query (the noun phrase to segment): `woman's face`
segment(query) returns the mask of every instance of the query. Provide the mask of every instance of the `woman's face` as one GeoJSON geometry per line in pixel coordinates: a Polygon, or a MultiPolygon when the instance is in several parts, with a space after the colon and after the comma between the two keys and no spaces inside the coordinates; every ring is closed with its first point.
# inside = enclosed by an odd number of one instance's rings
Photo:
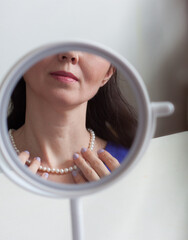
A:
{"type": "Polygon", "coordinates": [[[51,56],[44,59],[36,64],[32,67],[24,74],[24,78],[26,82],[27,89],[27,93],[31,93],[35,96],[44,99],[49,102],[54,102],[55,104],[62,103],[66,105],[75,105],[80,104],[86,102],[90,99],[97,93],[98,89],[104,85],[110,78],[114,74],[114,69],[108,61],[96,55],[91,54],[83,52],[74,51],[51,56]]]}

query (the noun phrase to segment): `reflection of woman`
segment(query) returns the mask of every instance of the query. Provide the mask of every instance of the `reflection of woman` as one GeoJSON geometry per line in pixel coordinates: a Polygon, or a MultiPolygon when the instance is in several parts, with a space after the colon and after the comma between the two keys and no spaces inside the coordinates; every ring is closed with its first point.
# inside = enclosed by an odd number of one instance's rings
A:
{"type": "Polygon", "coordinates": [[[79,52],[69,52],[48,57],[39,62],[27,71],[17,85],[12,95],[12,109],[8,119],[8,128],[12,129],[10,135],[14,147],[17,151],[22,162],[28,165],[30,170],[53,181],[68,183],[80,183],[97,180],[107,175],[116,168],[117,168],[132,144],[136,129],[136,120],[130,106],[121,96],[116,80],[116,72],[113,66],[106,60],[98,56],[87,53],[79,52]]]}

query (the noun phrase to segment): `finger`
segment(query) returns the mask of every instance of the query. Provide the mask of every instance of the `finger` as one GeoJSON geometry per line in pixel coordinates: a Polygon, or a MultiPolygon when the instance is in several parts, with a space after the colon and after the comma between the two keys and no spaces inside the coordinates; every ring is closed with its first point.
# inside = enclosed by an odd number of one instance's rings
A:
{"type": "Polygon", "coordinates": [[[18,156],[22,163],[24,164],[28,161],[26,160],[29,160],[30,154],[28,151],[25,151],[21,152],[18,156]]]}
{"type": "Polygon", "coordinates": [[[82,156],[76,153],[73,156],[73,158],[75,163],[81,171],[86,179],[89,181],[96,181],[100,179],[99,176],[85,160],[82,156]]]}
{"type": "Polygon", "coordinates": [[[103,149],[99,149],[97,153],[98,153],[98,157],[105,163],[108,168],[112,171],[119,167],[120,165],[120,164],[116,158],[115,158],[108,152],[103,149]]]}
{"type": "Polygon", "coordinates": [[[86,181],[82,175],[80,174],[78,170],[73,170],[72,173],[73,178],[75,182],[75,183],[79,184],[84,183],[86,183],[86,181]]]}
{"type": "Polygon", "coordinates": [[[47,172],[44,173],[40,176],[45,179],[47,179],[49,175],[47,172]]]}
{"type": "Polygon", "coordinates": [[[28,168],[30,170],[34,173],[36,173],[38,170],[40,166],[41,161],[40,157],[36,157],[36,159],[35,157],[28,168]]]}
{"type": "Polygon", "coordinates": [[[110,174],[110,172],[104,164],[91,150],[84,148],[82,148],[81,151],[82,155],[85,160],[89,162],[90,166],[94,169],[99,176],[100,178],[106,176],[110,174]]]}

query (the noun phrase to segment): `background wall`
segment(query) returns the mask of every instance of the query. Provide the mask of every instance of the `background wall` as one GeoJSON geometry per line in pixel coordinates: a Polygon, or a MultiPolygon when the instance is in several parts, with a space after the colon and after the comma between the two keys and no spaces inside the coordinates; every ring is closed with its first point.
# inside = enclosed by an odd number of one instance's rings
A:
{"type": "Polygon", "coordinates": [[[114,49],[125,57],[137,68],[144,80],[150,95],[151,101],[172,101],[176,107],[176,113],[171,117],[159,120],[156,136],[164,135],[185,130],[188,128],[187,118],[188,112],[188,86],[187,31],[187,4],[186,0],[110,0],[78,0],[80,1],[72,0],[67,1],[59,0],[34,0],[30,1],[18,0],[1,0],[0,17],[0,45],[1,61],[0,65],[1,77],[0,82],[6,73],[15,62],[26,53],[34,48],[44,44],[75,38],[97,41],[114,49]]]}

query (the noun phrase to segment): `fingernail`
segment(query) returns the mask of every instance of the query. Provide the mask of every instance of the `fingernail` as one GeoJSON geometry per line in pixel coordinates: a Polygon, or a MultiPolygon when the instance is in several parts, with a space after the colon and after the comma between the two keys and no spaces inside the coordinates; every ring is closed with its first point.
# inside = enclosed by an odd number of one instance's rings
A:
{"type": "Polygon", "coordinates": [[[45,179],[46,178],[47,179],[49,175],[48,173],[44,173],[43,175],[45,179]]]}
{"type": "Polygon", "coordinates": [[[37,157],[34,159],[38,161],[41,162],[41,158],[40,157],[37,157]]]}
{"type": "Polygon", "coordinates": [[[29,151],[25,150],[24,152],[30,155],[29,151]]]}
{"type": "Polygon", "coordinates": [[[79,154],[75,153],[74,152],[73,159],[76,160],[79,156],[79,154]]]}
{"type": "Polygon", "coordinates": [[[73,170],[72,173],[72,174],[75,178],[77,175],[77,170],[73,170]]]}
{"type": "Polygon", "coordinates": [[[96,152],[99,154],[105,151],[103,150],[105,149],[100,149],[96,152]]]}
{"type": "Polygon", "coordinates": [[[83,153],[87,151],[87,148],[82,148],[81,151],[83,153]]]}

